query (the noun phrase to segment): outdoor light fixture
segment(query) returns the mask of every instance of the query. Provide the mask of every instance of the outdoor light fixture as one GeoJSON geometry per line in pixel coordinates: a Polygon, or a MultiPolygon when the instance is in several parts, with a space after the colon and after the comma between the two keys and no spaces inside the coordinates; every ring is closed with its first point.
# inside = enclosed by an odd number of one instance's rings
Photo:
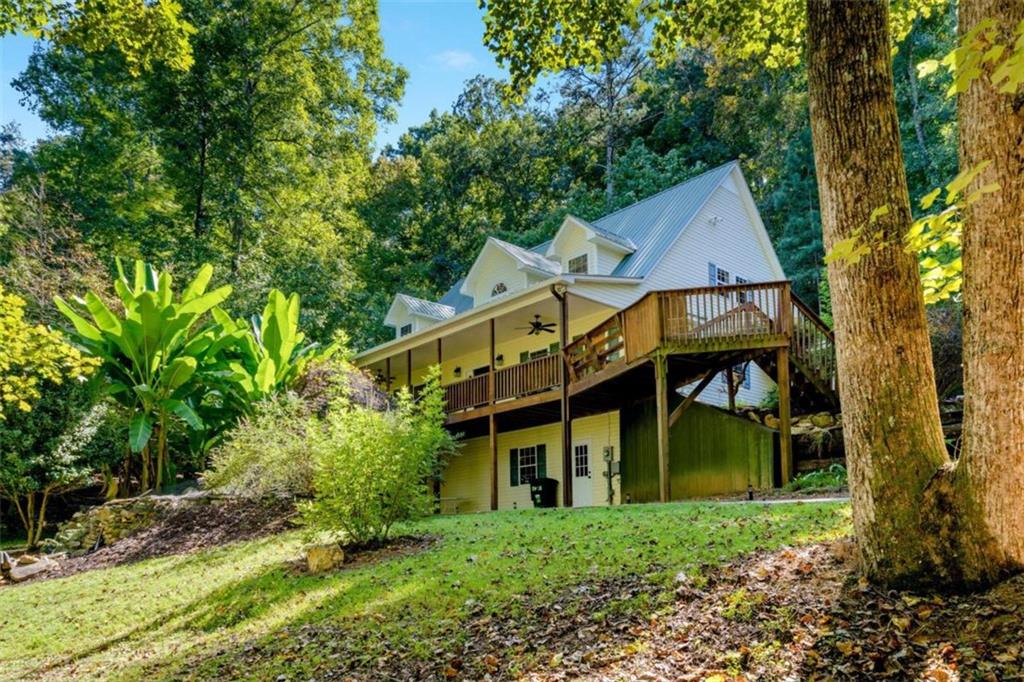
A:
{"type": "Polygon", "coordinates": [[[504,359],[503,354],[500,354],[495,357],[495,362],[496,366],[502,366],[504,362],[504,359]]]}
{"type": "Polygon", "coordinates": [[[461,377],[462,373],[462,369],[460,366],[456,366],[458,367],[455,367],[453,373],[456,378],[461,377]]]}

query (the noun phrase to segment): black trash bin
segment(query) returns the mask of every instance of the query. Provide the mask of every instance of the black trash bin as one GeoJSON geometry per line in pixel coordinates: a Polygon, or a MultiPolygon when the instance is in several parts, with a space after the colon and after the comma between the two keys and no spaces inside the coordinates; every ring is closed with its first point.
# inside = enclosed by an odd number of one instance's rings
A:
{"type": "Polygon", "coordinates": [[[531,498],[535,508],[552,508],[557,506],[557,492],[558,482],[556,479],[540,477],[532,479],[530,483],[531,498]]]}

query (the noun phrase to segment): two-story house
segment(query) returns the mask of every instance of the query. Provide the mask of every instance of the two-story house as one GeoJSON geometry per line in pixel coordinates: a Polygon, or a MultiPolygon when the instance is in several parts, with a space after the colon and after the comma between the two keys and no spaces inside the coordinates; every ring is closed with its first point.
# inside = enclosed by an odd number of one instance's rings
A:
{"type": "Polygon", "coordinates": [[[395,329],[395,339],[357,354],[356,362],[389,389],[420,386],[430,365],[439,365],[446,392],[449,427],[465,435],[462,450],[447,467],[439,495],[449,508],[465,511],[531,506],[529,483],[536,476],[558,479],[560,504],[581,506],[725,492],[770,486],[790,476],[789,415],[791,390],[835,401],[831,336],[826,326],[793,295],[737,162],[728,163],[591,223],[568,215],[552,240],[528,249],[489,237],[466,275],[437,302],[397,294],[384,322],[395,329]],[[698,404],[732,407],[765,402],[778,383],[779,433],[698,404]]]}

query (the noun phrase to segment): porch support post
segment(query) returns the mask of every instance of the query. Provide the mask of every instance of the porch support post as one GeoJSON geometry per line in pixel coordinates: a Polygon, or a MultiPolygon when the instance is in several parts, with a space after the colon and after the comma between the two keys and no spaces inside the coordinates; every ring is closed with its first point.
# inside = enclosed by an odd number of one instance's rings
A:
{"type": "Polygon", "coordinates": [[[789,347],[780,347],[777,351],[777,357],[776,361],[777,369],[776,382],[778,387],[779,407],[779,425],[781,465],[781,477],[783,486],[791,480],[793,468],[793,457],[791,431],[791,410],[790,397],[791,391],[790,380],[789,347]]]}
{"type": "Polygon", "coordinates": [[[562,351],[561,374],[561,425],[563,486],[563,507],[573,507],[573,478],[574,470],[573,463],[572,440],[571,407],[569,393],[569,371],[564,352],[569,342],[568,326],[569,322],[567,291],[563,285],[552,285],[552,292],[559,303],[559,320],[560,344],[562,351]]]}
{"type": "Polygon", "coordinates": [[[489,443],[491,455],[491,485],[490,506],[491,510],[498,510],[498,452],[496,419],[493,409],[496,394],[495,367],[495,322],[492,317],[489,321],[489,371],[487,375],[488,379],[488,404],[492,408],[488,416],[489,434],[489,443]]]}
{"type": "Polygon", "coordinates": [[[442,362],[442,337],[438,337],[436,344],[436,350],[437,364],[440,369],[442,362]]]}
{"type": "Polygon", "coordinates": [[[391,372],[391,357],[386,358],[385,376],[386,392],[390,395],[392,387],[391,372]]]}
{"type": "Polygon", "coordinates": [[[659,487],[659,501],[668,502],[670,498],[669,473],[669,420],[667,368],[667,359],[664,354],[659,353],[654,356],[658,455],[659,487]]]}
{"type": "Polygon", "coordinates": [[[413,386],[412,375],[412,350],[411,348],[406,351],[407,371],[407,384],[408,390],[412,393],[413,386]]]}
{"type": "Polygon", "coordinates": [[[736,395],[738,391],[738,386],[732,366],[726,370],[726,375],[728,382],[728,408],[730,412],[735,413],[736,409],[736,395]]]}

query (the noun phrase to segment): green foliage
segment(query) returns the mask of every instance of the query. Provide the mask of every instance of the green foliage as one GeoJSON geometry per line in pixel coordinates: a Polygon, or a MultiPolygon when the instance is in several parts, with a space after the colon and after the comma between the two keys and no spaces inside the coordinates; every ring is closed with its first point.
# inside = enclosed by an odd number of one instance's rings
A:
{"type": "Polygon", "coordinates": [[[230,297],[230,285],[206,291],[213,275],[213,267],[205,264],[178,296],[173,292],[171,275],[136,260],[133,279],[129,279],[118,262],[119,278],[114,282],[124,313],[114,313],[96,293],[90,291],[82,302],[90,320],[58,296],[56,305],[74,326],[75,343],[102,363],[106,392],[131,412],[127,438],[131,451],[142,455],[141,485],[144,490],[171,478],[173,461],[168,456],[168,437],[173,419],[180,420],[190,434],[192,452],[204,453],[243,415],[251,413],[255,405],[296,384],[311,361],[329,359],[339,347],[335,343],[322,350],[317,343],[302,345],[305,336],[299,329],[300,307],[298,296],[272,290],[263,314],[253,316],[251,329],[243,320],[234,320],[219,307],[230,297]],[[156,461],[149,456],[155,439],[156,461]]]}
{"type": "MultiPolygon", "coordinates": [[[[652,54],[665,62],[674,59],[680,47],[716,46],[735,59],[760,61],[772,69],[791,67],[799,63],[803,53],[806,27],[805,9],[801,4],[784,0],[761,0],[737,3],[730,0],[657,0],[641,3],[619,0],[594,4],[557,0],[540,3],[517,3],[483,0],[480,5],[486,10],[484,42],[510,72],[513,91],[525,93],[541,74],[578,66],[594,65],[620,53],[627,45],[623,30],[648,25],[653,27],[652,54]]],[[[893,34],[900,40],[910,31],[915,19],[930,16],[935,7],[945,4],[944,0],[902,0],[893,4],[890,14],[893,34]]]]}
{"type": "Polygon", "coordinates": [[[112,452],[94,444],[95,437],[106,416],[107,408],[103,403],[97,403],[95,385],[76,382],[50,386],[31,412],[16,412],[0,423],[0,495],[15,506],[31,546],[38,544],[46,525],[47,503],[51,495],[65,492],[84,484],[93,472],[110,463],[112,452]]]}
{"type": "Polygon", "coordinates": [[[799,474],[786,485],[786,490],[796,492],[832,491],[840,489],[848,484],[848,476],[846,468],[842,465],[837,463],[826,468],[799,474]]]}
{"type": "Polygon", "coordinates": [[[303,299],[302,326],[311,339],[324,341],[362,308],[349,302],[354,283],[349,258],[366,241],[366,228],[351,206],[363,196],[378,121],[392,119],[406,74],[384,56],[375,1],[281,3],[276,0],[242,0],[228,4],[206,0],[181,0],[178,16],[197,30],[188,37],[193,63],[184,71],[159,63],[132,79],[125,79],[125,59],[116,49],[89,51],[70,43],[42,44],[14,85],[58,135],[40,143],[18,163],[18,182],[30,187],[46,182],[48,203],[67,208],[82,241],[98,253],[158,261],[176,272],[195,272],[204,261],[215,265],[234,287],[232,316],[261,308],[271,287],[299,293],[303,299]]]}
{"type": "Polygon", "coordinates": [[[119,278],[114,285],[124,307],[123,315],[115,314],[94,292],[89,292],[82,303],[92,321],[88,320],[61,298],[56,299],[57,306],[73,325],[75,342],[92,356],[101,360],[106,392],[133,413],[129,428],[129,444],[132,452],[143,453],[142,488],[148,490],[150,481],[150,438],[157,435],[154,485],[159,488],[166,472],[168,422],[172,415],[182,420],[193,429],[201,429],[202,422],[195,409],[204,389],[204,374],[221,369],[217,365],[220,352],[243,335],[219,332],[209,326],[197,327],[204,315],[227,299],[232,289],[225,285],[207,293],[213,269],[206,264],[177,297],[172,288],[171,275],[136,260],[133,279],[129,279],[118,260],[119,278]]]}
{"type": "Polygon", "coordinates": [[[302,516],[311,533],[337,535],[348,543],[359,545],[384,541],[395,523],[426,515],[432,508],[432,484],[440,470],[442,457],[453,450],[453,438],[443,426],[445,418],[443,393],[436,368],[428,378],[425,388],[416,401],[406,392],[400,393],[394,409],[382,412],[353,406],[339,405],[329,411],[320,429],[310,430],[309,446],[314,458],[313,500],[302,505],[302,516]]]}
{"type": "Polygon", "coordinates": [[[204,487],[220,489],[236,495],[259,496],[274,494],[304,496],[312,493],[313,477],[313,457],[310,431],[320,427],[309,413],[308,405],[294,395],[286,395],[276,399],[266,400],[257,405],[252,415],[243,418],[230,432],[222,443],[212,451],[210,469],[204,476],[204,487]]]}
{"type": "Polygon", "coordinates": [[[318,343],[303,344],[306,335],[299,330],[300,304],[297,293],[287,297],[275,288],[270,293],[262,315],[253,315],[251,322],[251,334],[245,333],[248,328],[244,321],[231,319],[224,311],[214,308],[213,315],[223,333],[239,337],[239,342],[231,351],[240,355],[240,360],[230,362],[230,367],[235,373],[234,379],[251,405],[295,384],[304,373],[310,361],[326,361],[338,351],[339,346],[336,342],[322,348],[318,343]]]}
{"type": "Polygon", "coordinates": [[[191,24],[181,18],[181,6],[173,0],[146,2],[139,0],[105,0],[71,3],[54,0],[0,0],[0,35],[22,32],[60,44],[76,45],[87,51],[115,50],[124,61],[130,74],[136,76],[160,63],[174,69],[187,70],[193,63],[188,37],[196,31],[191,24]]]}
{"type": "Polygon", "coordinates": [[[4,421],[10,408],[26,412],[30,411],[34,402],[40,398],[44,385],[60,385],[68,381],[83,381],[92,374],[98,363],[67,342],[60,333],[38,324],[34,325],[24,318],[25,302],[20,296],[6,292],[0,284],[0,424],[4,421]]]}

